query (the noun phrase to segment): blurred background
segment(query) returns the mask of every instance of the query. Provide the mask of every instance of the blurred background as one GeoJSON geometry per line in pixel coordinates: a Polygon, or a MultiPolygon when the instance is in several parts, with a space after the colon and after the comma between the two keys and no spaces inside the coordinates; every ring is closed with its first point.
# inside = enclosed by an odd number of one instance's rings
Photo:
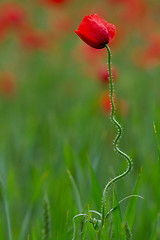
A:
{"type": "MultiPolygon", "coordinates": [[[[109,77],[107,70],[107,49],[98,50],[91,48],[81,41],[74,32],[78,27],[85,15],[96,13],[117,27],[117,36],[110,44],[112,55],[112,73],[114,78],[115,92],[116,116],[123,126],[123,136],[119,146],[133,158],[133,169],[131,174],[119,182],[115,184],[119,200],[132,193],[139,174],[142,169],[140,193],[145,199],[138,202],[133,231],[133,239],[150,239],[154,225],[159,213],[160,203],[160,193],[159,189],[160,173],[158,158],[158,150],[153,125],[153,121],[157,129],[157,139],[160,135],[160,13],[160,4],[158,0],[50,0],[16,1],[0,0],[0,174],[3,184],[1,195],[0,239],[8,239],[7,221],[4,208],[3,193],[8,201],[9,212],[13,239],[27,239],[28,234],[36,235],[36,239],[41,239],[41,234],[43,215],[43,195],[47,193],[50,204],[52,239],[71,239],[73,229],[72,219],[79,211],[74,200],[71,184],[67,172],[68,168],[78,187],[84,209],[89,205],[91,209],[99,210],[99,205],[94,198],[88,163],[88,157],[98,179],[101,191],[108,180],[120,173],[126,168],[126,163],[114,152],[112,144],[117,131],[110,121],[109,77]]],[[[125,204],[121,204],[122,213],[125,209],[125,204]]]]}

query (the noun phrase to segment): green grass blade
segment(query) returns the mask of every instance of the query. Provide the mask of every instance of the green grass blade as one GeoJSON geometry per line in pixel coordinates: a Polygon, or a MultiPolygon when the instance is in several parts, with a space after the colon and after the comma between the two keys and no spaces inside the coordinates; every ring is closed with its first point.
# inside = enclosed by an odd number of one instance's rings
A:
{"type": "Polygon", "coordinates": [[[19,236],[18,240],[19,239],[20,240],[25,238],[25,236],[27,229],[31,216],[32,210],[35,202],[38,198],[40,196],[42,187],[45,181],[48,176],[48,172],[44,172],[42,176],[37,183],[35,187],[35,189],[34,193],[32,197],[31,203],[27,210],[26,214],[23,221],[21,229],[19,236]]]}
{"type": "MultiPolygon", "coordinates": [[[[93,225],[88,223],[88,239],[92,239],[95,240],[98,239],[96,237],[96,233],[94,229],[93,225]]],[[[84,240],[85,240],[85,239],[84,238],[84,240]]]]}
{"type": "Polygon", "coordinates": [[[87,221],[86,226],[84,228],[82,235],[82,240],[85,240],[86,238],[87,230],[88,224],[91,224],[87,222],[89,221],[87,221]]]}
{"type": "Polygon", "coordinates": [[[84,227],[82,235],[82,240],[86,240],[86,237],[89,226],[91,223],[89,221],[89,217],[84,227]]]}
{"type": "Polygon", "coordinates": [[[85,185],[85,181],[84,170],[81,164],[80,156],[74,151],[72,149],[69,143],[65,143],[64,148],[64,158],[67,169],[69,169],[69,171],[73,173],[73,171],[76,177],[77,183],[79,186],[80,191],[83,191],[83,186],[85,185]]]}
{"type": "Polygon", "coordinates": [[[111,209],[113,209],[113,186],[111,185],[108,190],[107,192],[105,204],[105,211],[106,217],[104,227],[103,227],[101,232],[99,233],[100,239],[102,238],[104,240],[110,240],[114,238],[113,233],[114,235],[113,230],[113,216],[110,212],[111,209]]]}
{"type": "MultiPolygon", "coordinates": [[[[89,219],[84,223],[83,222],[84,226],[81,232],[81,238],[79,239],[83,240],[90,239],[95,240],[96,238],[96,231],[94,229],[93,225],[89,220],[91,219],[87,218],[89,219]]],[[[85,221],[85,220],[86,219],[82,220],[85,221]]]]}
{"type": "Polygon", "coordinates": [[[159,215],[153,227],[152,234],[150,240],[156,240],[160,239],[160,217],[159,215]]]}
{"type": "Polygon", "coordinates": [[[82,192],[84,190],[84,186],[86,186],[86,178],[84,174],[84,170],[81,164],[81,162],[80,158],[76,152],[72,153],[74,154],[74,164],[75,174],[77,181],[77,185],[79,185],[79,190],[82,192]]]}
{"type": "MultiPolygon", "coordinates": [[[[136,198],[130,198],[130,200],[127,207],[125,214],[125,219],[126,219],[131,230],[132,230],[133,225],[135,217],[136,210],[137,200],[139,200],[135,197],[136,198]]],[[[141,179],[141,175],[142,169],[138,177],[135,188],[134,187],[133,195],[137,195],[139,194],[140,184],[141,179]]]]}
{"type": "Polygon", "coordinates": [[[113,207],[116,207],[116,209],[114,210],[112,214],[113,214],[113,228],[114,236],[115,240],[124,239],[124,237],[122,237],[122,220],[120,208],[119,203],[117,197],[116,191],[113,185],[113,207]]]}
{"type": "Polygon", "coordinates": [[[108,213],[107,211],[106,217],[105,224],[102,235],[104,240],[125,240],[126,238],[126,236],[124,226],[122,223],[122,219],[121,214],[119,203],[117,197],[116,191],[113,184],[112,185],[110,188],[110,194],[112,191],[112,196],[108,197],[108,193],[107,196],[108,200],[106,206],[108,213]],[[110,208],[108,211],[108,206],[110,206],[110,208]]]}
{"type": "Polygon", "coordinates": [[[4,201],[5,211],[7,222],[8,230],[8,234],[9,240],[12,240],[12,236],[11,227],[10,219],[9,210],[7,198],[4,196],[4,201]]]}
{"type": "Polygon", "coordinates": [[[21,230],[19,236],[18,240],[19,238],[19,240],[24,239],[25,239],[25,236],[29,222],[31,217],[32,208],[33,207],[29,206],[26,213],[24,220],[22,224],[21,230]]]}
{"type": "Polygon", "coordinates": [[[27,240],[30,240],[30,235],[28,235],[27,238],[27,240]]]}
{"type": "Polygon", "coordinates": [[[4,185],[1,179],[0,180],[1,196],[4,204],[4,208],[7,222],[8,232],[8,239],[11,240],[12,240],[12,236],[11,225],[9,211],[8,203],[4,187],[4,185]]]}
{"type": "Polygon", "coordinates": [[[69,169],[72,173],[73,169],[73,153],[71,148],[69,144],[70,143],[65,143],[64,146],[64,159],[68,170],[69,169]]]}
{"type": "Polygon", "coordinates": [[[43,219],[44,217],[43,223],[42,238],[42,240],[49,240],[50,238],[50,214],[49,201],[47,195],[45,195],[44,200],[44,206],[43,219]]]}
{"type": "Polygon", "coordinates": [[[34,228],[32,230],[32,240],[37,240],[37,239],[34,228]]]}
{"type": "Polygon", "coordinates": [[[30,204],[33,204],[38,198],[40,196],[42,187],[45,181],[49,174],[48,172],[44,172],[40,179],[38,179],[40,180],[36,182],[36,185],[34,193],[32,197],[32,203],[30,204]]]}
{"type": "Polygon", "coordinates": [[[158,155],[159,167],[159,171],[160,169],[160,148],[159,144],[158,135],[156,127],[157,126],[153,123],[154,130],[155,134],[156,140],[158,151],[158,155]]]}
{"type": "Polygon", "coordinates": [[[88,164],[90,172],[91,181],[92,185],[92,192],[93,198],[94,200],[98,211],[100,211],[101,205],[101,199],[102,193],[100,188],[99,183],[98,181],[95,173],[89,160],[89,157],[88,160],[88,164]]]}
{"type": "Polygon", "coordinates": [[[69,170],[67,170],[67,172],[69,176],[72,186],[74,200],[79,211],[80,212],[82,212],[82,205],[79,191],[77,186],[69,170]]]}
{"type": "Polygon", "coordinates": [[[132,240],[132,234],[128,224],[126,220],[125,225],[126,239],[127,240],[132,240]]]}

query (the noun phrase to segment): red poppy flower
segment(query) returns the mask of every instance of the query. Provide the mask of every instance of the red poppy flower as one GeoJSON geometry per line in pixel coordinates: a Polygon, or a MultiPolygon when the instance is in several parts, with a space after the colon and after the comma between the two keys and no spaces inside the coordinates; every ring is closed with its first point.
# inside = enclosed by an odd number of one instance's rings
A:
{"type": "Polygon", "coordinates": [[[76,30],[75,32],[83,41],[89,45],[94,48],[100,49],[105,47],[105,45],[109,43],[115,36],[116,32],[116,29],[114,25],[109,23],[103,19],[97,14],[93,14],[91,15],[85,16],[79,26],[78,31],[76,30]]]}

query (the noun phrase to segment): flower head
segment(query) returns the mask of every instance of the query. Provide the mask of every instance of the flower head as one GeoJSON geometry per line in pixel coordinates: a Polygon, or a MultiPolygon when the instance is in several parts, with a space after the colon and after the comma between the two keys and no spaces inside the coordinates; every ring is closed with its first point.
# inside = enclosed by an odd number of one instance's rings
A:
{"type": "Polygon", "coordinates": [[[116,32],[116,29],[114,25],[109,23],[103,19],[97,14],[93,14],[91,15],[85,16],[81,23],[80,24],[78,30],[75,31],[75,32],[83,41],[89,45],[94,48],[100,49],[105,47],[105,45],[109,43],[115,36],[116,32]]]}

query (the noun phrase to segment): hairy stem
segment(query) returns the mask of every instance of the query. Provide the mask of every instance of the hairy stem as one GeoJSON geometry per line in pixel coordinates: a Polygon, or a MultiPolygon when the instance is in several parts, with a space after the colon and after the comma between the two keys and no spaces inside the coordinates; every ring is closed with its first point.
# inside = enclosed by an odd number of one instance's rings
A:
{"type": "Polygon", "coordinates": [[[112,107],[111,114],[111,120],[118,129],[118,133],[114,141],[114,147],[115,151],[121,155],[121,156],[125,158],[128,164],[128,166],[126,170],[121,174],[117,176],[110,181],[108,183],[105,187],[103,192],[102,203],[102,226],[103,228],[105,217],[105,209],[106,193],[111,184],[119,180],[123,177],[127,175],[131,170],[131,168],[132,166],[130,157],[125,153],[121,151],[118,147],[118,141],[121,136],[122,132],[122,128],[121,126],[115,118],[114,114],[115,108],[114,104],[113,91],[113,84],[111,68],[111,54],[110,49],[107,44],[106,47],[108,51],[108,65],[110,80],[110,89],[111,103],[112,107]]]}

